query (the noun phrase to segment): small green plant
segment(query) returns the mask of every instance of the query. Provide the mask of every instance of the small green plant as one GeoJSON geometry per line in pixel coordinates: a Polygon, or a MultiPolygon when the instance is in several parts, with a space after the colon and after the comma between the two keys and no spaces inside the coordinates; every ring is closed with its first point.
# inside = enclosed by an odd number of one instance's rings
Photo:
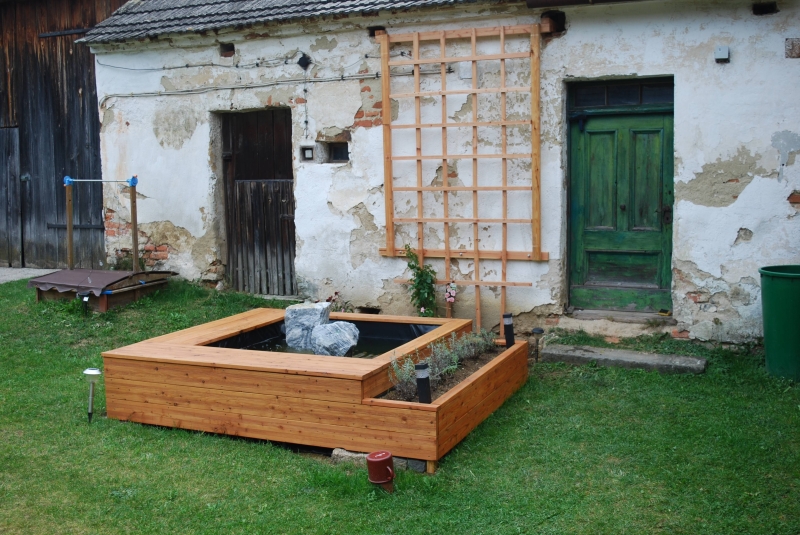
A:
{"type": "Polygon", "coordinates": [[[399,397],[407,401],[413,400],[416,395],[416,377],[414,360],[407,355],[398,358],[393,356],[389,369],[389,377],[399,397]]]}
{"type": "Polygon", "coordinates": [[[441,340],[428,345],[431,351],[429,356],[425,361],[429,367],[429,372],[431,387],[435,389],[444,375],[454,373],[458,368],[460,360],[458,350],[458,345],[455,333],[452,333],[450,341],[441,340]]]}
{"type": "Polygon", "coordinates": [[[431,387],[436,388],[445,376],[456,372],[463,361],[476,358],[495,346],[493,333],[483,330],[478,333],[468,333],[459,338],[453,332],[449,339],[441,339],[432,343],[428,346],[431,354],[424,360],[420,360],[418,353],[416,359],[406,356],[399,358],[393,357],[389,369],[389,378],[400,398],[410,401],[416,397],[416,382],[415,361],[428,364],[431,387]]]}
{"type": "Polygon", "coordinates": [[[405,245],[405,254],[408,259],[408,267],[412,273],[410,281],[411,300],[419,316],[426,317],[435,317],[435,303],[436,299],[435,290],[436,276],[435,272],[429,264],[421,265],[418,257],[411,249],[409,245],[405,245]]]}
{"type": "Polygon", "coordinates": [[[468,360],[477,358],[483,353],[495,347],[495,334],[482,328],[478,333],[470,333],[466,334],[456,341],[456,350],[462,360],[468,360]]]}

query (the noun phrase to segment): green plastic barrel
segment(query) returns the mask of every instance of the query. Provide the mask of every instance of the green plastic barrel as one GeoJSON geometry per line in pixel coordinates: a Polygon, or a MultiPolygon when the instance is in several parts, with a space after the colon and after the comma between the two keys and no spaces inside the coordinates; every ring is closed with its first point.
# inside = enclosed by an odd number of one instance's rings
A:
{"type": "Polygon", "coordinates": [[[765,266],[759,270],[761,277],[762,301],[765,351],[767,371],[771,375],[800,381],[800,265],[765,266]]]}

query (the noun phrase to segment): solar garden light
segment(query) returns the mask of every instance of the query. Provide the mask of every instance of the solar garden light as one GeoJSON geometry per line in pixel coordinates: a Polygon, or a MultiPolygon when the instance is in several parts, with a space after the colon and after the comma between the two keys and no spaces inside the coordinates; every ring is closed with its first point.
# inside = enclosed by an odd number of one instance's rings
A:
{"type": "Polygon", "coordinates": [[[427,363],[422,363],[420,364],[415,364],[415,369],[417,384],[417,388],[418,398],[420,403],[431,404],[431,392],[429,371],[429,367],[427,363]]]}
{"type": "Polygon", "coordinates": [[[540,340],[545,331],[541,328],[537,327],[531,330],[531,335],[533,336],[534,340],[533,352],[534,362],[538,363],[539,357],[539,346],[540,340]]]}
{"type": "Polygon", "coordinates": [[[83,315],[86,316],[88,315],[88,306],[91,292],[86,291],[86,292],[77,292],[77,298],[80,299],[82,305],[83,315]]]}
{"type": "Polygon", "coordinates": [[[506,343],[506,347],[509,348],[513,346],[515,342],[514,333],[513,322],[513,318],[511,313],[503,313],[503,319],[504,331],[506,343]]]}
{"type": "Polygon", "coordinates": [[[88,418],[89,424],[92,421],[93,409],[94,385],[102,373],[100,369],[96,368],[88,368],[83,372],[89,384],[88,418]]]}

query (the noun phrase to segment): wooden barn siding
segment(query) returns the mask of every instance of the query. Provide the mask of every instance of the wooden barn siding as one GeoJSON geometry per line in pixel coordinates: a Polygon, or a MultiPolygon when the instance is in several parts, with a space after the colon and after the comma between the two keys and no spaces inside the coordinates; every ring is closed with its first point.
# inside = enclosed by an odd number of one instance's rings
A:
{"type": "MultiPolygon", "coordinates": [[[[99,131],[94,60],[87,46],[73,43],[81,34],[39,38],[42,33],[91,28],[123,4],[124,0],[36,0],[0,3],[0,69],[0,128],[19,128],[19,175],[30,174],[30,182],[19,182],[19,194],[15,200],[6,188],[2,193],[11,205],[16,202],[21,213],[22,251],[16,259],[0,258],[0,263],[50,268],[66,267],[65,195],[62,178],[67,175],[77,178],[101,178],[99,131]]],[[[98,267],[105,258],[103,238],[102,187],[101,183],[85,183],[75,186],[73,223],[77,226],[94,226],[98,228],[77,228],[74,233],[76,267],[98,267]]],[[[0,221],[10,232],[19,232],[6,221],[0,221]]]]}

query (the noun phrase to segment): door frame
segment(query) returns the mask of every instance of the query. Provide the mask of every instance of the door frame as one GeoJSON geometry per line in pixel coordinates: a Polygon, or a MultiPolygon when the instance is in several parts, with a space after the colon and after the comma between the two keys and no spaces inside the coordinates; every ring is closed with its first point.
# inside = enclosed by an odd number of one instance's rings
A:
{"type": "MultiPolygon", "coordinates": [[[[236,290],[260,295],[293,296],[297,294],[297,281],[295,268],[296,242],[294,220],[296,201],[294,194],[294,174],[292,132],[292,109],[284,106],[274,106],[265,108],[230,112],[218,112],[220,139],[219,149],[224,195],[224,209],[226,282],[236,290]],[[287,130],[281,132],[282,142],[276,143],[272,137],[270,143],[257,142],[263,133],[259,122],[269,115],[270,125],[276,118],[274,112],[279,112],[287,130]],[[236,156],[248,153],[244,148],[251,150],[263,156],[241,160],[241,169],[236,166],[236,156]],[[239,147],[235,135],[243,136],[249,146],[239,147]],[[245,135],[246,129],[255,125],[258,131],[254,136],[245,135]],[[277,154],[277,146],[288,147],[288,153],[277,154]],[[272,203],[273,198],[280,199],[280,203],[272,203]],[[253,124],[246,125],[245,120],[253,124]]],[[[268,135],[275,136],[278,129],[272,128],[268,135]]]]}
{"type": "MultiPolygon", "coordinates": [[[[672,158],[674,162],[674,93],[670,103],[662,103],[627,105],[577,106],[575,95],[578,88],[603,85],[643,85],[648,83],[657,84],[672,83],[674,88],[674,76],[662,76],[658,77],[613,79],[598,79],[567,82],[566,87],[566,127],[565,131],[566,143],[566,222],[565,262],[566,303],[568,310],[573,306],[571,301],[573,228],[572,227],[572,189],[574,185],[573,172],[573,145],[571,131],[573,122],[587,119],[591,117],[633,115],[647,115],[668,114],[673,117],[673,154],[672,158]]],[[[674,235],[670,242],[670,271],[674,250],[674,235]]],[[[672,202],[674,214],[674,164],[672,168],[672,202]]],[[[669,310],[674,310],[674,303],[670,282],[669,295],[673,305],[669,310]]]]}

